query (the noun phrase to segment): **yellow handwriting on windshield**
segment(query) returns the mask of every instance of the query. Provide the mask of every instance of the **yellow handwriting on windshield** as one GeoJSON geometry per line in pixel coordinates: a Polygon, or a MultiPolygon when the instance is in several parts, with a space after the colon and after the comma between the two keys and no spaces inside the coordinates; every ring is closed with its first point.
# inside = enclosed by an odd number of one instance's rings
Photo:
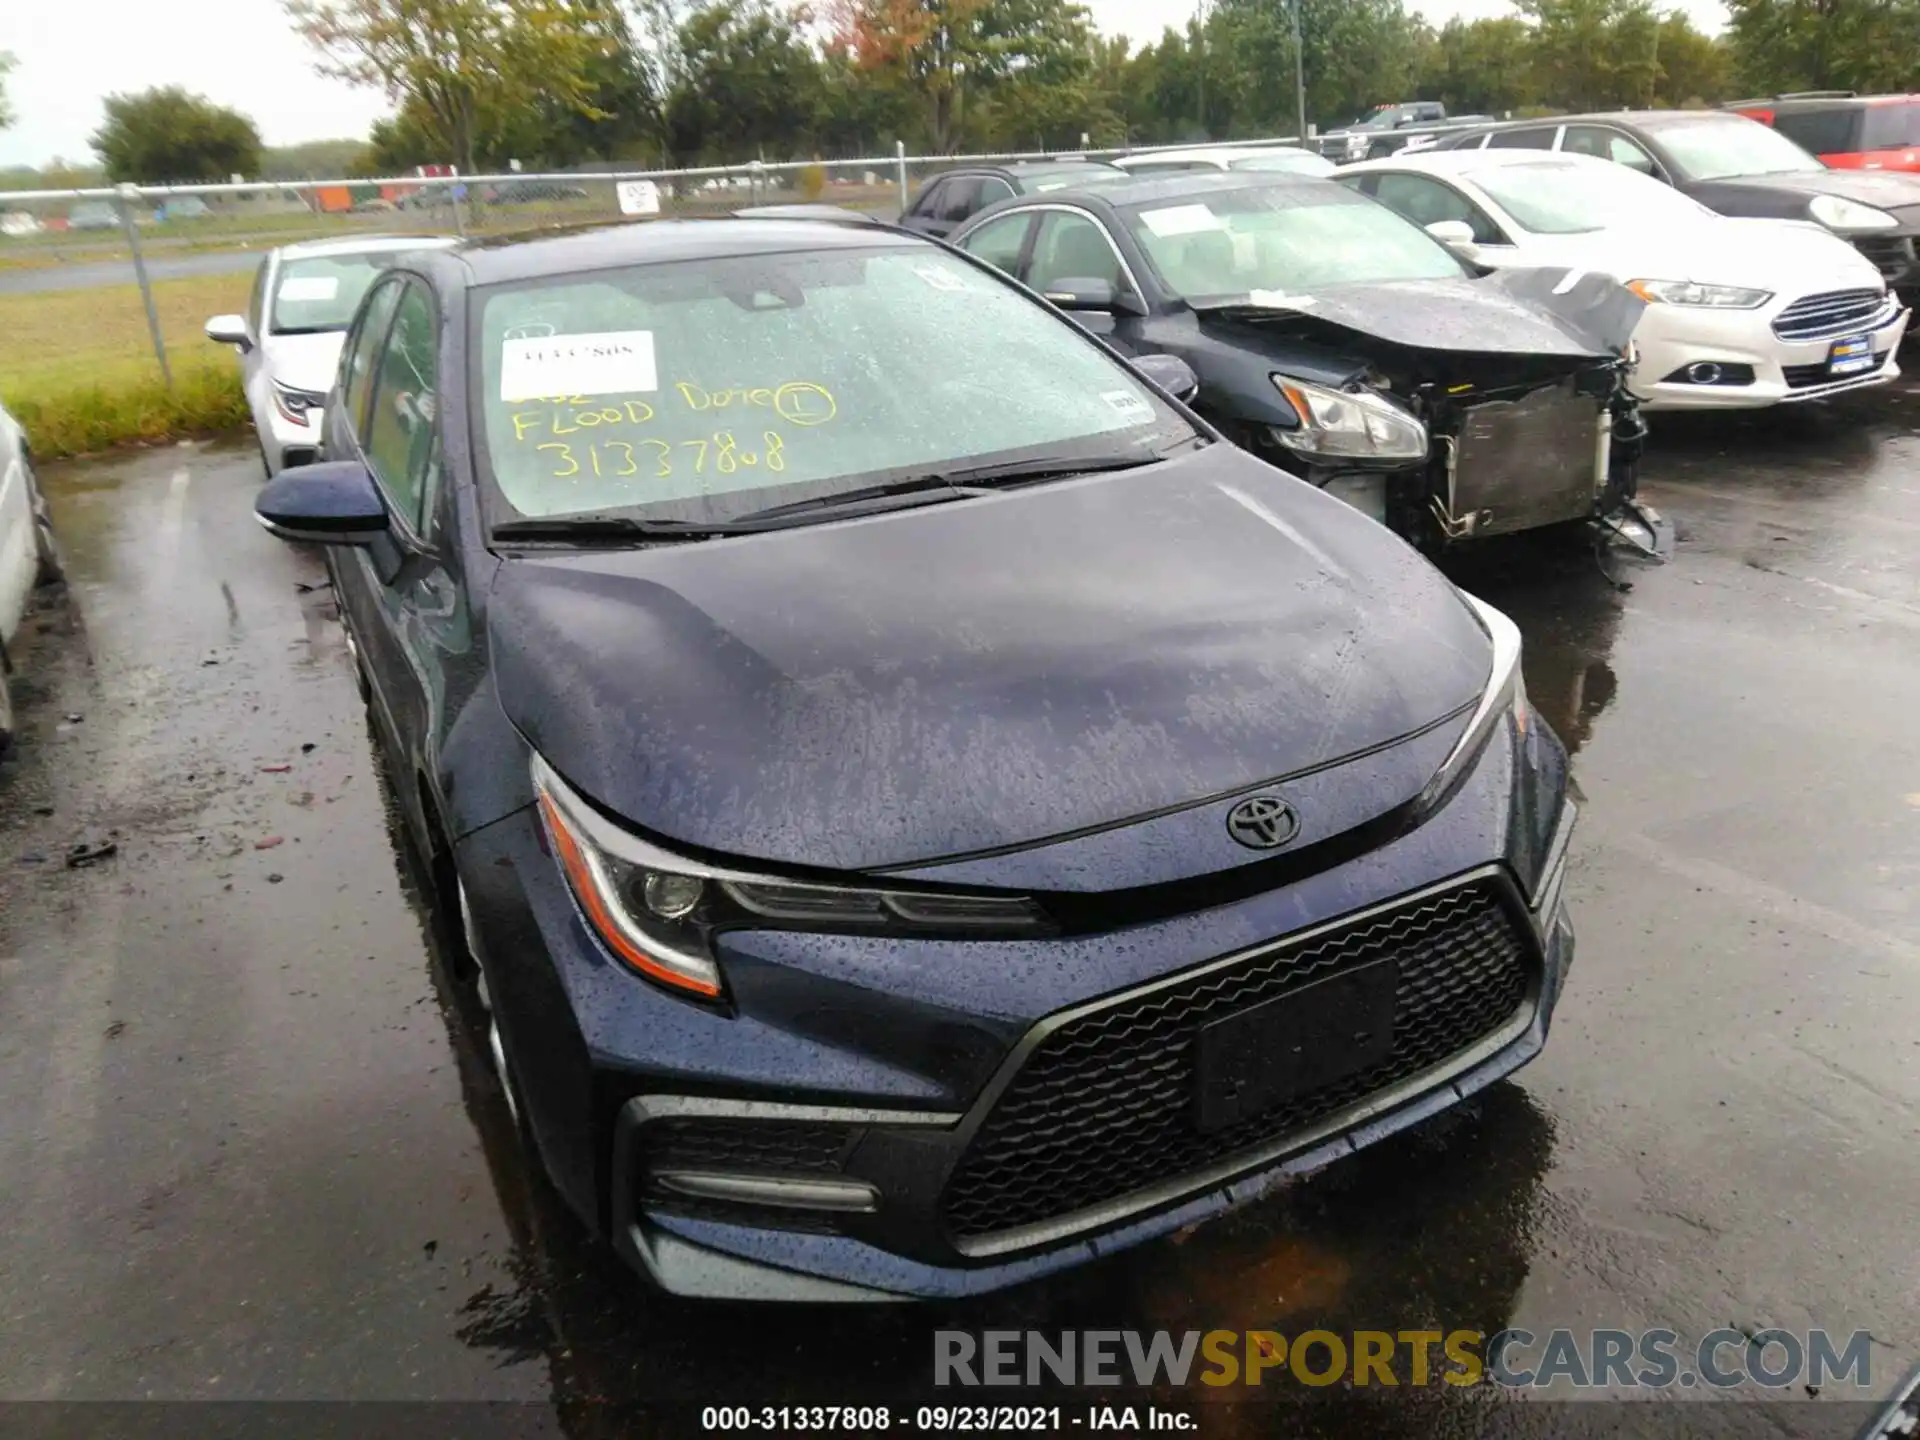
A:
{"type": "Polygon", "coordinates": [[[530,436],[541,434],[566,435],[592,428],[644,424],[654,419],[655,411],[646,401],[636,399],[598,404],[587,397],[571,397],[559,402],[551,402],[552,409],[515,411],[510,417],[516,442],[523,442],[530,436]]]}
{"type": "Polygon", "coordinates": [[[790,381],[774,387],[738,387],[714,390],[689,381],[679,381],[675,386],[688,408],[695,411],[754,406],[769,408],[791,424],[804,427],[825,424],[837,416],[837,401],[824,385],[807,381],[790,381]]]}

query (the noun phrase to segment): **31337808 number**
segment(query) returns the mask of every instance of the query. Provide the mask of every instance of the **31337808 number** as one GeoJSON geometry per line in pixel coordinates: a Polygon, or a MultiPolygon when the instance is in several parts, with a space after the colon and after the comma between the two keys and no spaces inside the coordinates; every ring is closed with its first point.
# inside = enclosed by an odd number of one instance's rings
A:
{"type": "Polygon", "coordinates": [[[777,431],[764,430],[759,451],[741,448],[732,432],[716,432],[710,437],[671,442],[653,437],[631,441],[605,439],[578,446],[565,442],[547,442],[534,448],[553,457],[552,479],[567,479],[586,474],[624,478],[646,473],[650,478],[665,479],[684,471],[690,459],[693,473],[704,474],[710,469],[726,476],[762,466],[775,473],[786,470],[785,441],[777,431]]]}

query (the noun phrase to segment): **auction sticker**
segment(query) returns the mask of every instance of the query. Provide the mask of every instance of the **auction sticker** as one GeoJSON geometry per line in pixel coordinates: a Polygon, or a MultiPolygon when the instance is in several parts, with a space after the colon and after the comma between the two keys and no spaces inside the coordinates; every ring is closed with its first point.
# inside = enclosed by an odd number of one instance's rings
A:
{"type": "Polygon", "coordinates": [[[1209,207],[1203,204],[1181,205],[1141,211],[1141,219],[1156,236],[1163,238],[1223,229],[1223,223],[1209,207]]]}
{"type": "Polygon", "coordinates": [[[522,336],[502,341],[501,399],[508,402],[563,395],[598,395],[655,391],[658,387],[653,334],[650,330],[543,336],[522,336]]]}

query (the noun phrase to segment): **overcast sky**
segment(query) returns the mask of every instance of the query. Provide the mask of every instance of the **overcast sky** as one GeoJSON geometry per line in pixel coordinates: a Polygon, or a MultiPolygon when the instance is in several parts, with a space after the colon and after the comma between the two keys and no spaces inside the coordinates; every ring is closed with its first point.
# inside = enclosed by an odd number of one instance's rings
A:
{"type": "MultiPolygon", "coordinates": [[[[365,134],[372,120],[387,111],[382,95],[315,75],[312,52],[294,34],[275,0],[6,0],[0,4],[0,51],[12,51],[19,63],[7,82],[17,117],[12,129],[0,132],[0,166],[89,158],[87,138],[100,122],[103,95],[177,83],[253,117],[268,145],[365,134]]],[[[1150,40],[1192,11],[1191,0],[1086,0],[1102,30],[1150,40]]],[[[1459,14],[1472,18],[1511,13],[1505,0],[1411,0],[1435,24],[1459,14]]],[[[1720,0],[1678,0],[1705,29],[1722,25],[1720,0]]]]}

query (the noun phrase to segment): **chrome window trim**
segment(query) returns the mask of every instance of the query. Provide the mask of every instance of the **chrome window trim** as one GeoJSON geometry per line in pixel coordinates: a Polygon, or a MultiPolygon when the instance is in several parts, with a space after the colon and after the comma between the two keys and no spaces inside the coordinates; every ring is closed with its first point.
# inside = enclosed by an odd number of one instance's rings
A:
{"type": "MultiPolygon", "coordinates": [[[[1147,298],[1134,271],[1103,219],[1098,215],[1080,206],[1054,201],[1040,201],[1027,205],[1013,206],[997,213],[995,219],[1018,213],[1057,212],[1071,214],[1090,221],[1109,246],[1133,294],[1146,304],[1147,298]]],[[[1028,267],[1030,272],[1033,258],[1029,256],[1028,267]]],[[[963,242],[959,248],[967,249],[963,242]]]]}

